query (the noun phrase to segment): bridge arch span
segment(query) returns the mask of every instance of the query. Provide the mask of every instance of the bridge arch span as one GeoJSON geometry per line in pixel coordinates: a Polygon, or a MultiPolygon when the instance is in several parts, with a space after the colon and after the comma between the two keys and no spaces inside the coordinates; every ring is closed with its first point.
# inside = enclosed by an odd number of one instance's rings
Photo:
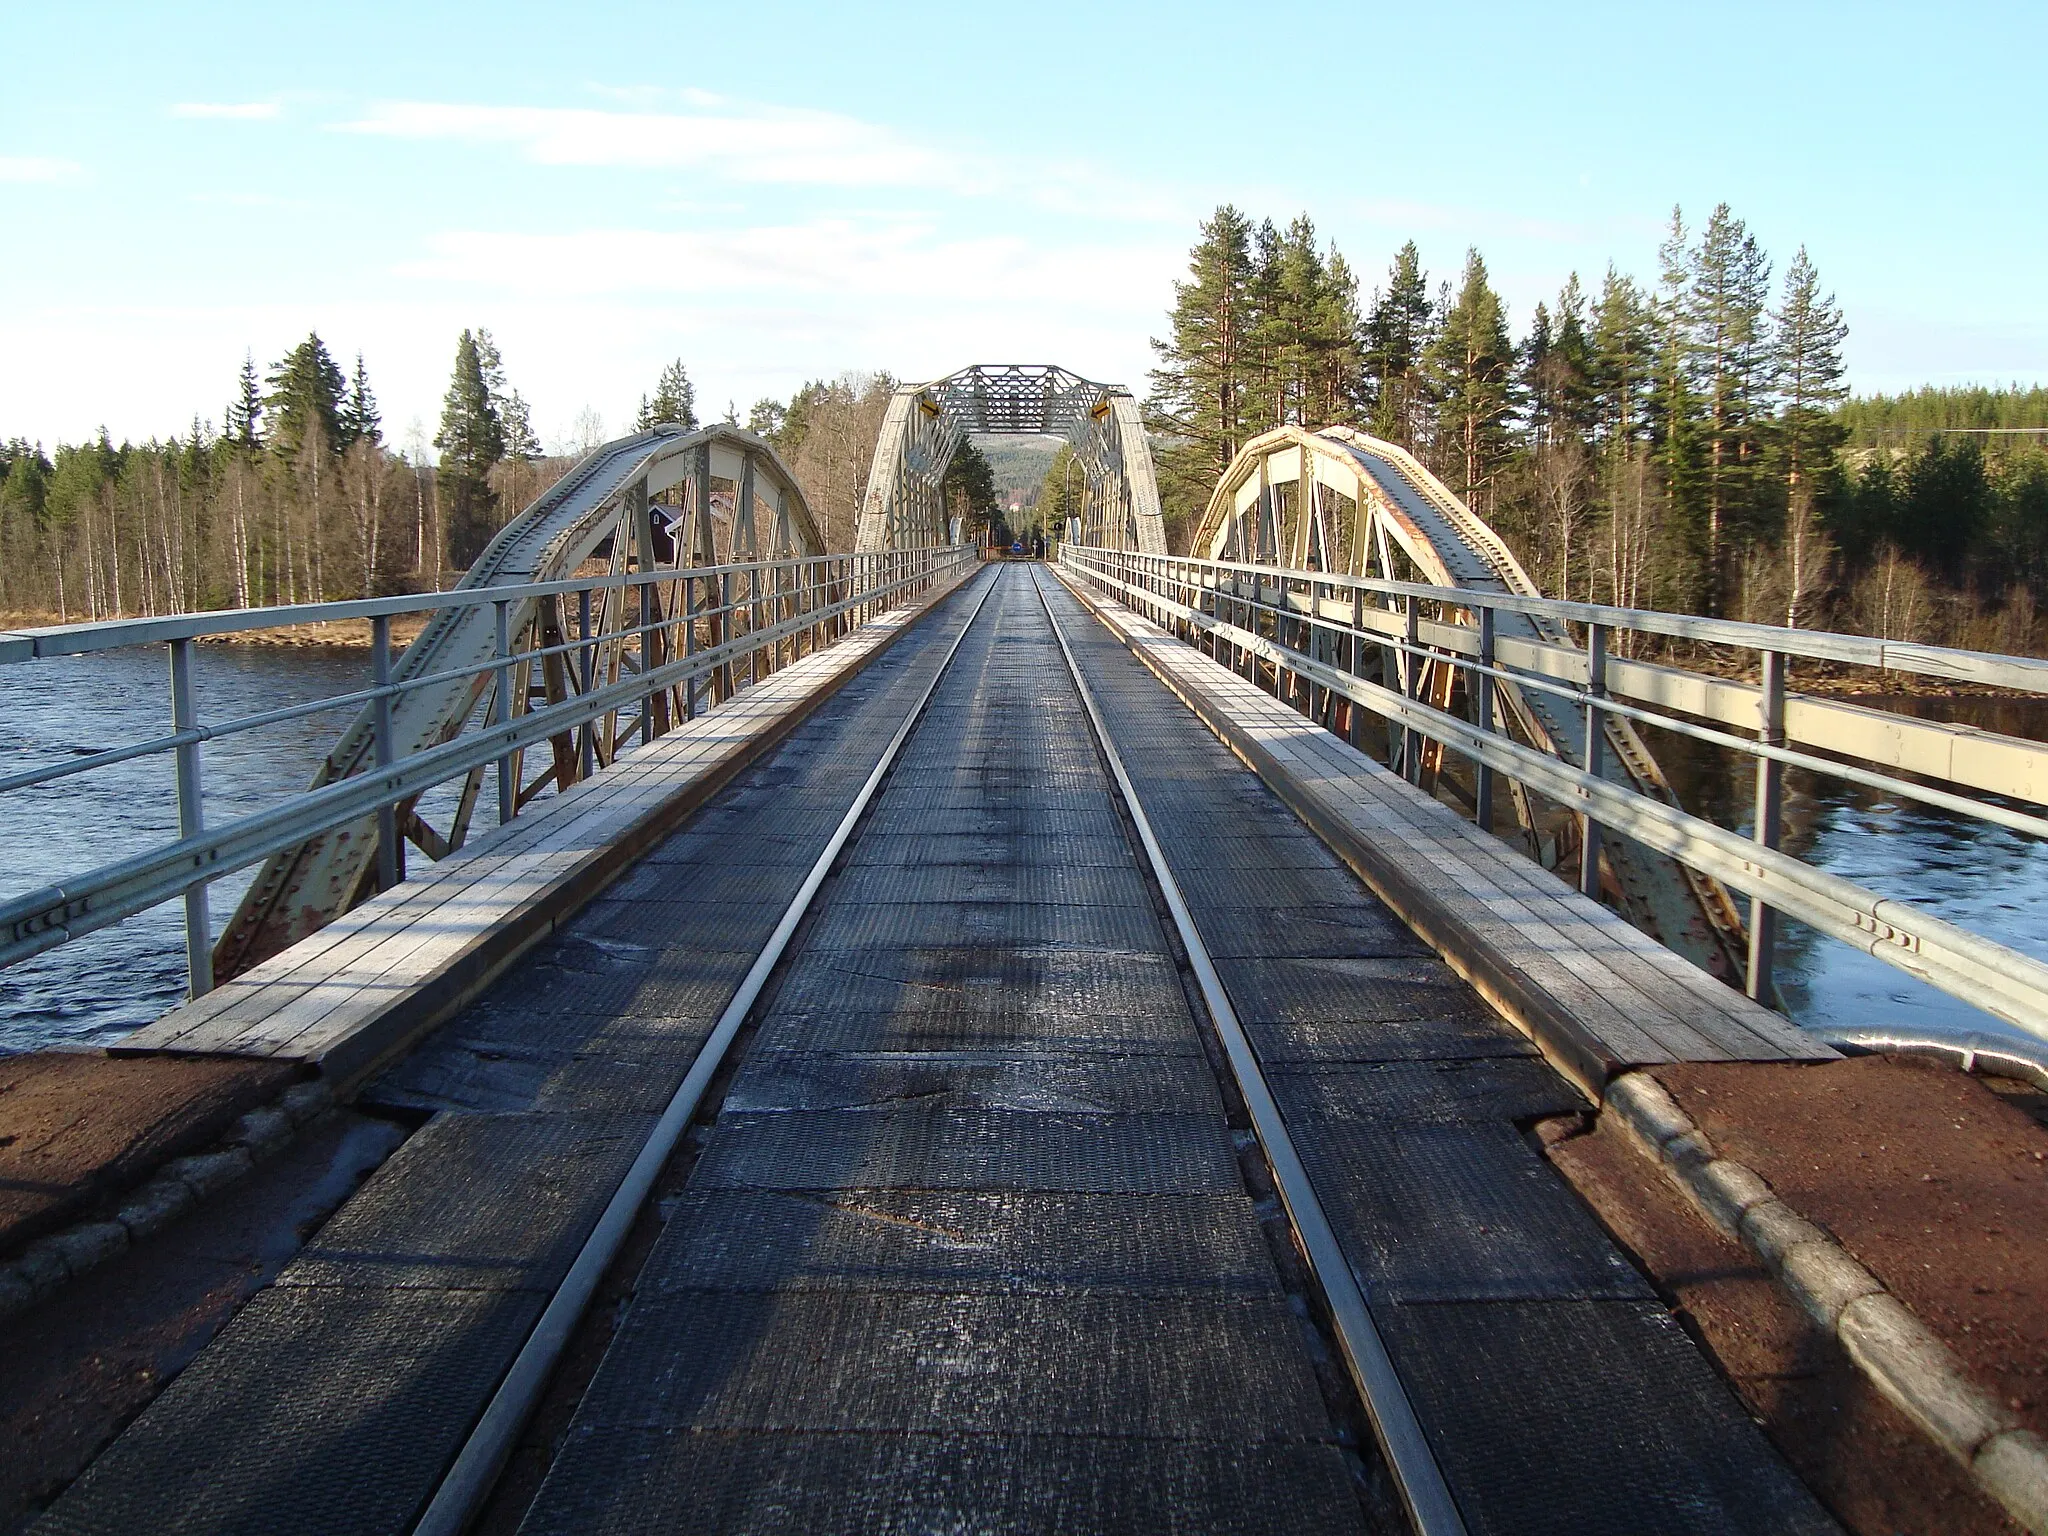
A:
{"type": "MultiPolygon", "coordinates": [[[[666,423],[595,448],[498,532],[458,583],[459,590],[569,580],[589,561],[603,560],[609,575],[825,554],[818,525],[795,475],[766,441],[733,425],[718,423],[694,430],[666,423]]],[[[214,949],[214,975],[226,980],[311,933],[370,894],[377,864],[375,822],[319,834],[266,860],[214,949]]],[[[639,666],[636,600],[614,587],[591,606],[587,671],[570,664],[514,667],[506,713],[523,713],[537,693],[549,704],[616,681],[639,666]]],[[[392,702],[395,755],[413,754],[447,741],[495,711],[495,674],[485,670],[401,693],[392,702]]],[[[488,604],[440,610],[392,668],[395,683],[475,666],[497,655],[496,615],[488,604]]],[[[580,637],[583,618],[564,599],[527,597],[506,604],[513,652],[580,637]]],[[[419,848],[436,858],[464,840],[483,776],[473,773],[447,826],[427,827],[412,804],[400,806],[399,825],[419,848]]],[[[372,764],[375,711],[366,707],[341,736],[316,773],[312,788],[364,771],[372,764]]],[[[619,721],[612,715],[594,733],[596,766],[606,766],[619,750],[619,721]]],[[[561,788],[581,771],[579,752],[558,742],[550,771],[561,788]]],[[[659,613],[677,612],[675,584],[648,587],[659,613]]],[[[666,719],[674,701],[659,697],[654,706],[666,719]]]]}
{"type": "MultiPolygon", "coordinates": [[[[1353,429],[1286,426],[1248,442],[1227,467],[1195,528],[1190,548],[1202,558],[1532,597],[1544,595],[1501,537],[1404,448],[1353,429]]],[[[1717,975],[1740,983],[1747,937],[1736,905],[1720,882],[1618,837],[1607,838],[1602,853],[1620,905],[1634,923],[1717,975]]],[[[1510,723],[1527,744],[1581,768],[1585,757],[1581,713],[1557,695],[1502,682],[1498,693],[1510,723]]],[[[1607,718],[1601,772],[1674,805],[1677,798],[1645,740],[1626,719],[1607,718]]],[[[1451,708],[1460,669],[1446,661],[1425,662],[1411,679],[1411,658],[1388,646],[1379,657],[1383,679],[1440,709],[1451,708]]],[[[1561,647],[1577,643],[1548,616],[1497,613],[1498,633],[1561,647]]],[[[1516,813],[1536,852],[1543,847],[1539,810],[1523,785],[1510,785],[1516,813]]],[[[1421,769],[1430,778],[1441,768],[1443,747],[1431,742],[1424,748],[1421,769]]],[[[1574,822],[1564,817],[1558,830],[1575,837],[1574,822]]]]}
{"type": "Polygon", "coordinates": [[[872,551],[960,541],[944,504],[943,479],[962,438],[969,434],[1059,435],[1071,446],[1082,470],[1080,542],[1101,547],[1165,554],[1166,546],[1156,475],[1135,398],[1122,386],[1097,383],[1054,365],[981,363],[927,383],[901,386],[894,394],[879,437],[859,515],[856,549],[872,551]]]}

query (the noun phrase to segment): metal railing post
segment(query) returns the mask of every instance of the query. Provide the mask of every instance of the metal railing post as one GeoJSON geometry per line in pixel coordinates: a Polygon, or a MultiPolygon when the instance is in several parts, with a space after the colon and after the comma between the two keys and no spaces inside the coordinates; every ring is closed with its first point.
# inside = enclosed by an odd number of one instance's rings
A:
{"type": "MultiPolygon", "coordinates": [[[[184,898],[189,997],[196,999],[213,990],[210,920],[207,885],[203,880],[185,889],[184,898]]],[[[179,744],[175,750],[176,795],[180,839],[198,836],[204,829],[201,745],[197,740],[179,744]]],[[[192,640],[182,638],[169,642],[172,719],[174,732],[196,731],[198,724],[192,677],[192,640]]]]}
{"type": "MultiPolygon", "coordinates": [[[[1597,702],[1605,693],[1607,626],[1595,623],[1588,627],[1588,685],[1584,745],[1585,772],[1596,778],[1602,776],[1602,745],[1605,721],[1597,702]]],[[[1582,839],[1579,884],[1582,893],[1597,901],[1600,895],[1600,855],[1602,828],[1588,809],[1582,816],[1582,839]]]]}
{"type": "MultiPolygon", "coordinates": [[[[372,618],[373,681],[379,692],[375,700],[373,716],[375,767],[381,772],[389,768],[395,760],[392,700],[388,690],[391,684],[390,617],[379,614],[372,618]]],[[[377,809],[377,853],[379,890],[390,890],[403,878],[402,857],[398,844],[397,806],[387,802],[377,809]]]]}
{"type": "MultiPolygon", "coordinates": [[[[1494,788],[1494,771],[1490,765],[1480,762],[1475,765],[1475,822],[1482,830],[1491,832],[1494,788]]],[[[1476,674],[1476,702],[1477,724],[1481,732],[1491,734],[1494,728],[1495,680],[1488,670],[1476,674]]],[[[1479,663],[1482,668],[1493,668],[1496,656],[1496,613],[1491,606],[1482,606],[1479,610],[1479,663]]]]}
{"type": "MultiPolygon", "coordinates": [[[[495,604],[495,645],[499,663],[495,706],[493,712],[495,724],[504,725],[510,722],[514,670],[511,660],[509,600],[498,600],[495,604]]],[[[500,825],[507,823],[516,815],[515,753],[509,750],[497,760],[497,782],[500,825]]]]}
{"type": "MultiPolygon", "coordinates": [[[[1747,995],[1768,1006],[1772,992],[1777,913],[1759,896],[1750,898],[1747,995]]],[[[1786,656],[1781,652],[1763,651],[1759,690],[1760,740],[1771,746],[1785,745],[1786,656]]],[[[1757,766],[1754,839],[1761,847],[1779,849],[1782,834],[1783,764],[1768,757],[1758,757],[1757,766]]]]}

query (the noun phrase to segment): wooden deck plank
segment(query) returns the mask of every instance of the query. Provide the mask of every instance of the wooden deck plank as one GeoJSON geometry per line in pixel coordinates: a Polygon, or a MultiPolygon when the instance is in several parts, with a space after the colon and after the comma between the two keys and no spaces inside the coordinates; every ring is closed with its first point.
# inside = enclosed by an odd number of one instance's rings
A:
{"type": "Polygon", "coordinates": [[[1068,582],[1100,620],[1225,740],[1429,942],[1550,1056],[1596,1094],[1608,1076],[1627,1067],[1685,1060],[1827,1059],[1832,1050],[1678,956],[1287,705],[1137,614],[1068,582]]]}
{"type": "Polygon", "coordinates": [[[595,776],[368,902],[213,993],[127,1036],[112,1049],[119,1054],[249,1055],[311,1063],[345,1082],[354,1080],[452,1012],[667,833],[667,824],[721,785],[966,581],[972,572],[915,607],[881,616],[834,646],[800,659],[718,708],[707,710],[595,776]]]}

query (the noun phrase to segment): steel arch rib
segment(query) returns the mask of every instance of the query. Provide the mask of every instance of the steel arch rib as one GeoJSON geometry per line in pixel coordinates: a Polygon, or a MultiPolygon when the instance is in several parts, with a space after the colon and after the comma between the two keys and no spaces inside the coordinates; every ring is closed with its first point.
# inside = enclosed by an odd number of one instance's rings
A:
{"type": "MultiPolygon", "coordinates": [[[[690,480],[695,470],[749,487],[754,504],[749,531],[758,523],[760,502],[770,504],[772,555],[817,555],[825,553],[815,519],[794,474],[763,438],[722,422],[694,431],[667,424],[605,444],[584,457],[496,535],[458,583],[458,591],[567,578],[611,539],[614,569],[622,569],[633,511],[649,497],[690,480]]],[[[226,980],[317,929],[355,904],[375,858],[374,823],[331,831],[272,856],[261,868],[215,948],[215,976],[226,980]]],[[[496,655],[495,613],[489,604],[439,611],[393,667],[396,683],[483,662],[496,655]]],[[[392,702],[395,750],[401,758],[459,735],[492,682],[488,672],[400,694],[392,702]]],[[[364,770],[372,758],[373,714],[367,707],[344,731],[316,774],[313,788],[364,770]]],[[[693,523],[675,543],[680,562],[716,534],[692,509],[693,523]]],[[[511,631],[515,637],[537,620],[539,604],[529,598],[512,604],[511,631]]],[[[726,554],[734,553],[729,527],[726,554]]]]}
{"type": "MultiPolygon", "coordinates": [[[[1203,558],[1286,564],[1307,535],[1300,494],[1296,494],[1291,537],[1281,527],[1273,489],[1281,485],[1323,485],[1353,499],[1355,516],[1342,573],[1365,576],[1376,561],[1384,578],[1399,579],[1387,565],[1391,545],[1408,557],[1424,584],[1534,597],[1543,594],[1502,538],[1405,449],[1350,428],[1285,426],[1248,441],[1227,467],[1196,526],[1191,548],[1203,558]]],[[[1607,843],[1608,862],[1629,915],[1667,944],[1727,980],[1741,976],[1746,937],[1737,907],[1719,882],[1632,843],[1613,837],[1607,843]]],[[[1502,701],[1532,745],[1577,766],[1584,756],[1579,714],[1555,695],[1501,684],[1502,701]]],[[[1606,722],[1608,772],[1625,774],[1640,791],[1675,805],[1677,798],[1641,735],[1626,720],[1606,722]]],[[[1548,618],[1500,612],[1497,632],[1569,647],[1573,639],[1548,618]]]]}

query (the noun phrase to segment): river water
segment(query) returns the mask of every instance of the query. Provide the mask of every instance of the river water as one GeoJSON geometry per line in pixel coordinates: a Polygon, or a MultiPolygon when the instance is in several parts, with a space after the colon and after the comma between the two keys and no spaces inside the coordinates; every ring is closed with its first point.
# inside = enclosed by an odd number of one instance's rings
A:
{"type": "MultiPolygon", "coordinates": [[[[1917,903],[1966,927],[2048,961],[2048,847],[2012,833],[1796,772],[1788,775],[1786,849],[1844,877],[1917,903]]],[[[183,907],[174,902],[0,972],[0,1054],[47,1047],[101,1045],[173,1007],[184,995],[183,907]]],[[[0,798],[0,900],[138,851],[175,834],[173,769],[167,753],[0,798]]],[[[167,665],[160,647],[6,667],[0,699],[0,775],[168,731],[167,665]]],[[[1787,922],[1778,966],[1784,1000],[1793,1017],[1811,1024],[2002,1028],[1991,1018],[1859,952],[1787,922]]],[[[368,649],[216,645],[196,648],[195,683],[201,720],[246,715],[369,685],[368,649]]],[[[244,815],[303,789],[348,715],[336,712],[210,743],[203,750],[209,822],[244,815]]],[[[1752,770],[1712,748],[1661,733],[1652,743],[1687,808],[1747,832],[1752,770]]],[[[2048,701],[1908,701],[1901,708],[2048,740],[2048,701]]],[[[217,936],[253,874],[247,869],[212,886],[212,918],[217,936]]]]}

